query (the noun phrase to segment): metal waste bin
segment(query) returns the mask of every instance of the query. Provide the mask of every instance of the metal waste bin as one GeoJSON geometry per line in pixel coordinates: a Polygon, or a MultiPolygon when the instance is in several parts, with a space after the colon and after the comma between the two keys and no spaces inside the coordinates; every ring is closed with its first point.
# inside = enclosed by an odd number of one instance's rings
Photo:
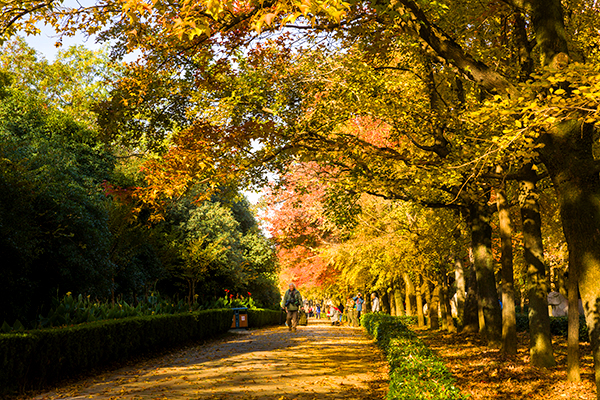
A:
{"type": "Polygon", "coordinates": [[[239,308],[231,308],[234,312],[232,324],[231,328],[248,328],[248,317],[247,308],[245,307],[241,307],[239,308]]]}

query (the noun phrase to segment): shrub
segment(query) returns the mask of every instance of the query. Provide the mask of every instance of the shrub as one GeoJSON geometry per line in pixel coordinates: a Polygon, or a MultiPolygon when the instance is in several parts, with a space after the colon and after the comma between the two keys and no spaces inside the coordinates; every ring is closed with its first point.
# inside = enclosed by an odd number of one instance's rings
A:
{"type": "Polygon", "coordinates": [[[265,326],[280,325],[280,315],[281,313],[278,309],[278,311],[266,309],[248,309],[248,322],[250,328],[257,328],[265,326]]]}
{"type": "MultiPolygon", "coordinates": [[[[553,336],[562,336],[567,337],[568,329],[568,317],[550,317],[550,331],[553,336]]],[[[524,332],[529,330],[529,323],[528,316],[523,314],[516,314],[516,327],[518,332],[524,332]]],[[[582,341],[589,342],[588,328],[584,316],[580,316],[579,325],[579,340],[582,341]]]]}
{"type": "Polygon", "coordinates": [[[387,360],[390,366],[390,381],[388,399],[403,399],[451,400],[466,399],[466,395],[461,394],[459,389],[454,386],[455,380],[445,366],[421,340],[401,320],[412,322],[411,317],[393,317],[383,314],[365,314],[361,319],[362,324],[375,339],[386,355],[387,360]]]}
{"type": "Polygon", "coordinates": [[[226,332],[231,324],[232,310],[208,310],[191,313],[147,316],[102,321],[68,327],[37,330],[23,333],[0,334],[0,396],[19,390],[40,387],[68,377],[73,377],[83,372],[137,355],[181,344],[191,340],[203,339],[226,332]]]}

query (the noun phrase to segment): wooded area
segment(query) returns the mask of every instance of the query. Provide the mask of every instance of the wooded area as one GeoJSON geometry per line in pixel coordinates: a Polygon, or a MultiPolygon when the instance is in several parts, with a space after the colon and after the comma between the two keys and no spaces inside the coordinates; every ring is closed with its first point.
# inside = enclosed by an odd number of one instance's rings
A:
{"type": "Polygon", "coordinates": [[[491,346],[516,355],[516,312],[529,314],[531,364],[543,367],[554,366],[547,298],[549,291],[562,293],[569,301],[569,380],[579,381],[579,298],[584,310],[595,362],[596,384],[600,383],[600,178],[597,160],[600,105],[600,6],[595,0],[383,1],[301,0],[164,2],[102,0],[89,7],[70,8],[55,2],[22,1],[2,3],[2,118],[2,245],[12,261],[4,273],[3,309],[16,310],[8,317],[35,314],[41,300],[51,298],[56,290],[90,294],[92,286],[106,297],[141,294],[156,282],[185,283],[190,304],[196,292],[219,296],[219,288],[262,293],[265,305],[275,297],[276,251],[283,281],[293,279],[316,293],[344,296],[357,290],[380,292],[385,309],[394,314],[417,314],[420,326],[426,324],[422,306],[427,303],[431,328],[478,330],[491,346]],[[57,63],[39,63],[22,42],[8,37],[16,32],[35,32],[38,20],[51,25],[66,35],[82,30],[109,44],[107,54],[68,50],[57,63]],[[242,189],[266,187],[262,217],[277,247],[273,249],[237,195],[242,189]],[[450,299],[456,292],[457,326],[451,316],[450,299]],[[136,62],[119,63],[124,54],[137,54],[136,62]]]}

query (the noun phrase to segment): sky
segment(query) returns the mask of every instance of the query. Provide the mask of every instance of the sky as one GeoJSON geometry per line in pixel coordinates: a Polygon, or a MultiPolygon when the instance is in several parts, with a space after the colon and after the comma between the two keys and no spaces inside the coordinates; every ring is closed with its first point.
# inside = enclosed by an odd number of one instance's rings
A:
{"type": "Polygon", "coordinates": [[[24,36],[27,43],[43,55],[50,62],[54,60],[58,52],[61,48],[66,49],[71,46],[83,44],[87,48],[93,50],[98,50],[101,46],[95,42],[93,37],[88,38],[81,34],[71,37],[64,37],[62,41],[63,43],[62,47],[57,48],[55,44],[57,40],[56,33],[52,28],[49,28],[40,26],[41,34],[36,36],[24,36]]]}

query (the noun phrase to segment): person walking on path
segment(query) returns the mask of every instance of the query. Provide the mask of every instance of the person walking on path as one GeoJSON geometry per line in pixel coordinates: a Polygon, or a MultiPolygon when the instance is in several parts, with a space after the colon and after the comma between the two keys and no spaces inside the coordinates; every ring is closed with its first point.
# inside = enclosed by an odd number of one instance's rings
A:
{"type": "Polygon", "coordinates": [[[335,306],[333,302],[331,300],[329,303],[329,310],[328,315],[331,319],[332,325],[340,325],[340,321],[339,321],[341,313],[339,308],[335,306]]]}
{"type": "Polygon", "coordinates": [[[282,307],[286,312],[286,323],[290,331],[296,331],[298,320],[298,311],[302,303],[302,297],[301,295],[293,283],[289,283],[289,289],[285,293],[282,302],[282,307]]]}
{"type": "Polygon", "coordinates": [[[355,326],[355,310],[356,306],[355,302],[352,297],[348,297],[346,301],[345,309],[348,323],[351,326],[355,326]]]}
{"type": "Polygon", "coordinates": [[[380,303],[379,298],[378,298],[376,293],[374,291],[371,295],[371,304],[372,312],[375,313],[380,311],[380,303]]]}
{"type": "Polygon", "coordinates": [[[360,323],[360,319],[364,300],[361,293],[358,293],[356,297],[353,298],[354,302],[355,301],[357,313],[357,318],[360,323]]]}

